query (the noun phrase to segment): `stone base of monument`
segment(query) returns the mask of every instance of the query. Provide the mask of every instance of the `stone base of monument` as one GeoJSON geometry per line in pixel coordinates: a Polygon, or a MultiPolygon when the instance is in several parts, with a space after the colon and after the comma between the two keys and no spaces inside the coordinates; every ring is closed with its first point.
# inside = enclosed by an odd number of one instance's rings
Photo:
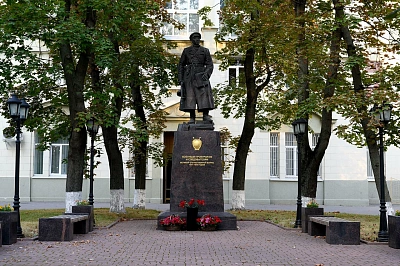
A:
{"type": "MultiPolygon", "coordinates": [[[[200,217],[206,214],[210,214],[213,216],[218,216],[222,221],[220,225],[218,226],[218,230],[237,230],[237,217],[234,215],[227,212],[199,212],[197,217],[200,217]]],[[[186,218],[186,212],[164,212],[160,214],[159,215],[157,219],[157,230],[163,230],[163,226],[160,225],[160,220],[165,218],[173,214],[178,215],[182,218],[186,218]]]]}
{"type": "Polygon", "coordinates": [[[182,201],[199,200],[203,200],[206,204],[199,206],[198,212],[198,217],[208,214],[219,217],[223,222],[218,226],[218,230],[237,230],[237,219],[235,215],[225,212],[224,207],[223,190],[221,152],[220,133],[213,130],[213,123],[199,123],[196,120],[196,124],[182,124],[178,126],[178,130],[174,136],[174,144],[172,161],[171,178],[170,208],[168,212],[161,213],[158,217],[158,229],[162,229],[159,221],[173,214],[178,215],[185,219],[187,214],[185,209],[179,207],[182,201]]]}

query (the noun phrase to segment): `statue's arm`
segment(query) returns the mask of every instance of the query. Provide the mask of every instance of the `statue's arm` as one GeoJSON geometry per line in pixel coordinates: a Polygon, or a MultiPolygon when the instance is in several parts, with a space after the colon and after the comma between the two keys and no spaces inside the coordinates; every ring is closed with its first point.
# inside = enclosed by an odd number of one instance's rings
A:
{"type": "Polygon", "coordinates": [[[180,85],[183,81],[184,77],[184,66],[186,65],[185,60],[186,62],[186,50],[185,48],[180,58],[180,60],[178,66],[178,82],[180,85]]]}
{"type": "Polygon", "coordinates": [[[214,67],[211,55],[209,49],[205,48],[205,61],[204,65],[206,66],[206,70],[205,71],[208,77],[208,79],[210,78],[213,72],[213,67],[214,67]]]}

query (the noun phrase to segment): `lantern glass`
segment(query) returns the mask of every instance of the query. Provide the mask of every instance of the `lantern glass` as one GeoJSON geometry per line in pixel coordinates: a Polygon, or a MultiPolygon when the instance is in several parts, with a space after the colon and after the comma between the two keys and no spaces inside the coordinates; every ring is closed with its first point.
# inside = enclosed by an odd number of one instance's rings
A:
{"type": "Polygon", "coordinates": [[[294,133],[297,137],[297,135],[306,133],[307,124],[307,120],[306,120],[302,118],[295,120],[292,124],[294,133]]]}
{"type": "Polygon", "coordinates": [[[21,102],[16,95],[17,94],[12,94],[11,98],[9,99],[8,99],[7,103],[9,111],[10,116],[13,118],[19,117],[20,106],[21,102]]]}
{"type": "Polygon", "coordinates": [[[22,99],[21,101],[19,113],[21,114],[19,115],[21,120],[25,120],[27,119],[30,106],[25,100],[26,99],[22,99]]]}
{"type": "Polygon", "coordinates": [[[384,104],[380,112],[380,120],[385,123],[388,123],[390,121],[391,117],[391,110],[392,108],[390,104],[384,104]]]}
{"type": "Polygon", "coordinates": [[[97,134],[99,129],[99,126],[96,120],[92,117],[91,119],[87,121],[87,129],[90,133],[97,134]]]}
{"type": "Polygon", "coordinates": [[[306,123],[299,123],[298,126],[299,126],[299,130],[300,134],[304,134],[306,131],[306,123]]]}

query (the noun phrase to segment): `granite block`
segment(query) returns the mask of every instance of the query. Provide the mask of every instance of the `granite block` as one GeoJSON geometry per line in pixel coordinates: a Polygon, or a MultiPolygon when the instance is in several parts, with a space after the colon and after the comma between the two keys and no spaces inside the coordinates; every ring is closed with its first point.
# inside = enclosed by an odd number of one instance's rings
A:
{"type": "Polygon", "coordinates": [[[81,214],[88,214],[89,216],[89,232],[93,231],[94,225],[94,206],[92,205],[80,205],[78,206],[72,206],[72,214],[76,214],[74,213],[81,214]]]}
{"type": "Polygon", "coordinates": [[[330,244],[341,245],[360,245],[360,222],[353,222],[347,221],[345,222],[330,222],[329,227],[326,231],[326,242],[330,244]]]}
{"type": "Polygon", "coordinates": [[[0,247],[2,247],[2,221],[0,221],[0,247]]]}
{"type": "Polygon", "coordinates": [[[74,228],[72,222],[70,218],[39,218],[39,241],[71,241],[73,238],[74,228]]]}
{"type": "Polygon", "coordinates": [[[170,211],[175,212],[184,211],[179,206],[180,201],[184,200],[188,201],[192,198],[205,200],[205,206],[198,207],[200,212],[224,212],[223,192],[222,171],[221,155],[220,136],[219,132],[207,130],[197,130],[193,131],[175,131],[172,163],[171,178],[171,188],[170,211]]]}
{"type": "Polygon", "coordinates": [[[388,231],[389,237],[388,241],[389,247],[393,248],[398,249],[400,248],[400,216],[395,216],[389,215],[388,218],[388,231]]]}
{"type": "Polygon", "coordinates": [[[326,236],[326,241],[328,244],[341,245],[360,245],[360,222],[356,221],[350,221],[343,219],[335,217],[329,216],[317,216],[310,216],[309,222],[308,233],[313,236],[326,236]]]}
{"type": "Polygon", "coordinates": [[[303,233],[307,233],[308,231],[308,224],[309,216],[322,215],[324,215],[324,209],[322,208],[310,208],[302,207],[301,212],[301,217],[302,231],[303,233]]]}
{"type": "Polygon", "coordinates": [[[13,244],[17,242],[17,232],[18,214],[15,210],[10,212],[0,212],[0,220],[2,223],[2,229],[1,227],[2,233],[2,241],[2,245],[9,245],[13,244]]]}

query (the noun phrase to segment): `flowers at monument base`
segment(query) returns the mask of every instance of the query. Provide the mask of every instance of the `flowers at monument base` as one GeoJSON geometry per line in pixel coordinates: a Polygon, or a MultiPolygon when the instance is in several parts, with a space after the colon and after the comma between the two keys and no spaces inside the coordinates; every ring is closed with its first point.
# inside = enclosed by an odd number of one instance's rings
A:
{"type": "Polygon", "coordinates": [[[196,200],[193,198],[191,199],[187,202],[188,201],[183,200],[180,202],[179,207],[184,208],[186,207],[191,208],[198,208],[200,205],[203,206],[205,205],[205,201],[203,200],[198,199],[196,200]]]}
{"type": "Polygon", "coordinates": [[[160,220],[160,225],[163,226],[180,226],[186,224],[186,220],[177,215],[171,215],[165,218],[160,220]]]}
{"type": "Polygon", "coordinates": [[[89,205],[89,202],[86,200],[79,200],[75,201],[76,205],[79,206],[84,206],[89,205]]]}
{"type": "Polygon", "coordinates": [[[0,211],[7,212],[13,211],[13,209],[10,205],[9,203],[8,205],[2,206],[0,206],[0,211]]]}
{"type": "Polygon", "coordinates": [[[400,210],[396,210],[395,212],[395,216],[400,216],[400,210]]]}
{"type": "Polygon", "coordinates": [[[212,227],[216,227],[223,221],[217,216],[213,216],[209,214],[206,214],[196,220],[198,225],[200,226],[200,228],[212,227]]]}
{"type": "Polygon", "coordinates": [[[313,199],[307,203],[306,207],[309,208],[318,208],[319,206],[319,204],[314,200],[316,199],[313,199]]]}

